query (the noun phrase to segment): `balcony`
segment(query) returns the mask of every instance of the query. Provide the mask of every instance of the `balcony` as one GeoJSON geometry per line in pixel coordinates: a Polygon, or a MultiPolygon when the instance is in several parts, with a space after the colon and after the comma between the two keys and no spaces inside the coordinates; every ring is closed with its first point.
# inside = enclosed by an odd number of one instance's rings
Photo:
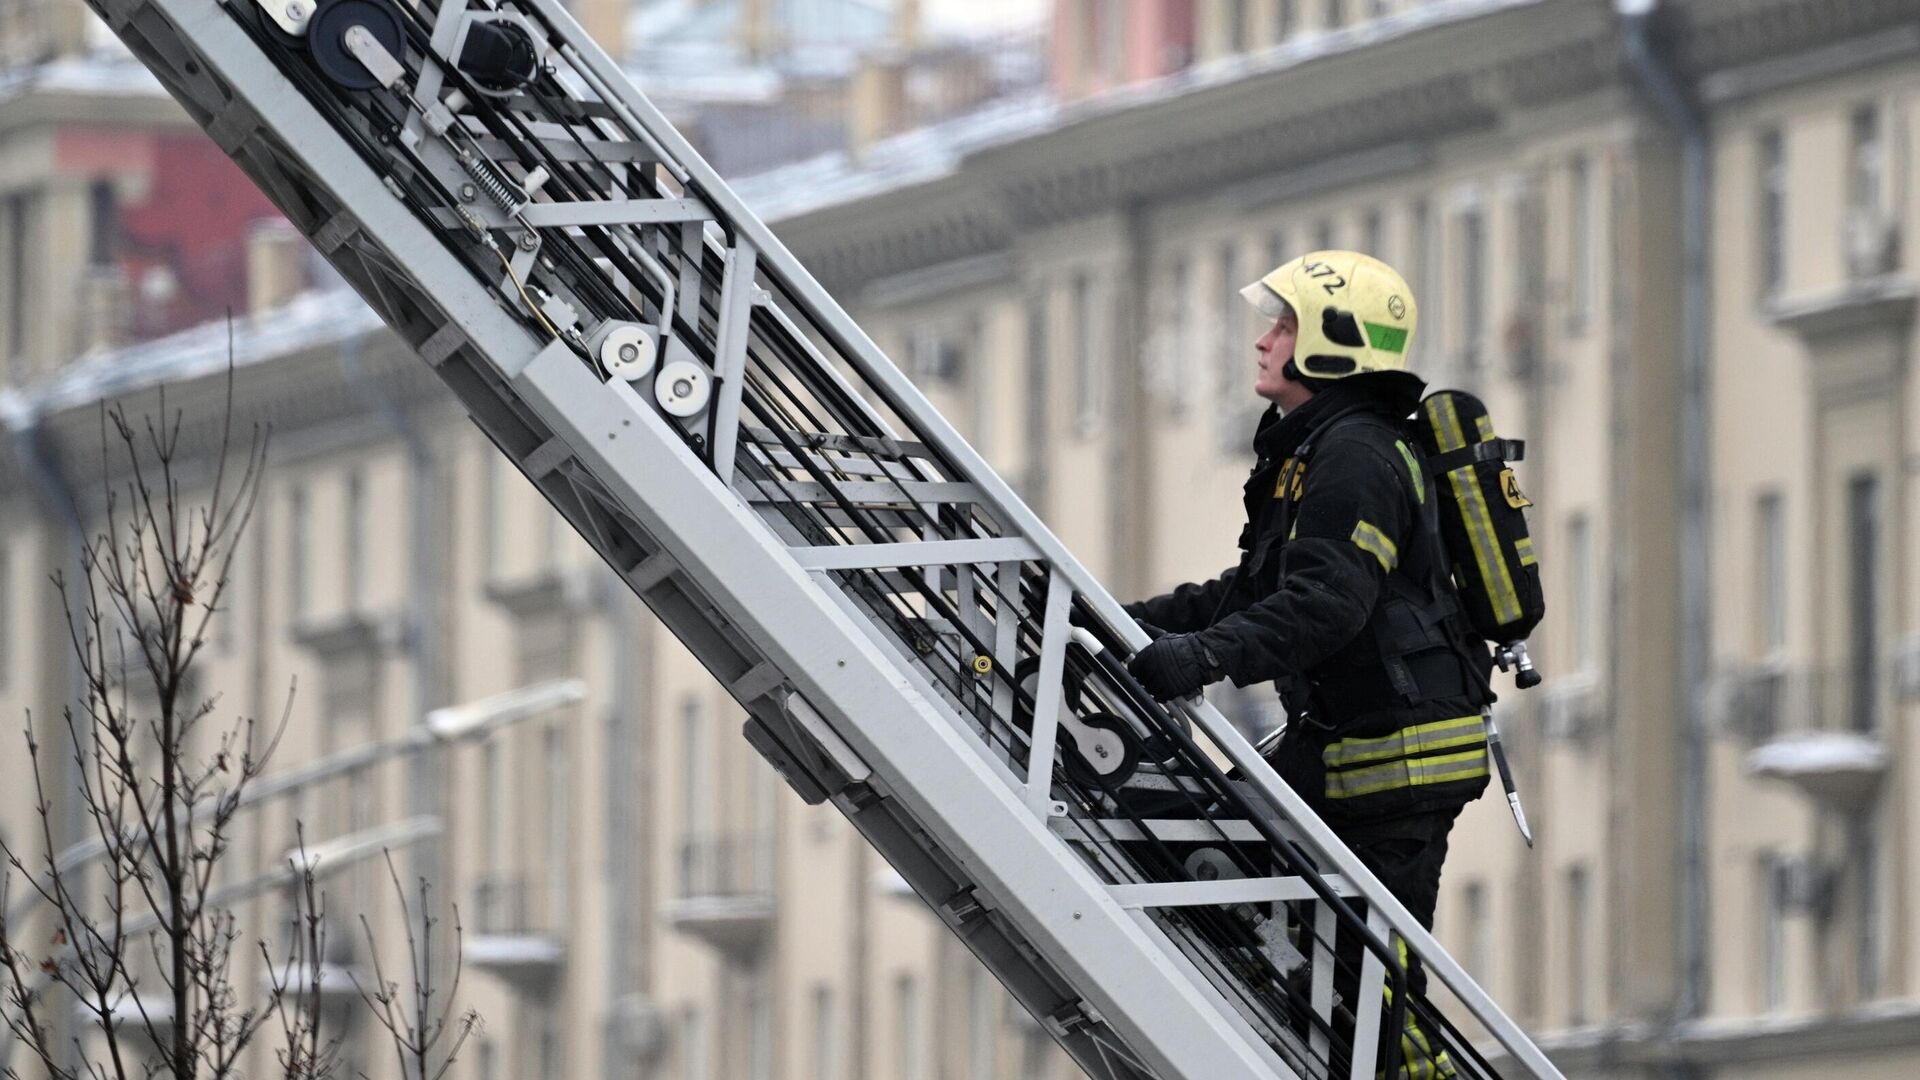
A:
{"type": "Polygon", "coordinates": [[[1750,775],[1786,782],[1821,807],[1842,811],[1854,809],[1873,798],[1888,768],[1888,752],[1881,731],[1889,711],[1892,683],[1884,666],[1867,662],[1841,671],[1765,665],[1722,678],[1719,708],[1721,729],[1742,735],[1755,745],[1746,762],[1750,775]]]}
{"type": "Polygon", "coordinates": [[[676,929],[700,938],[719,950],[735,954],[750,953],[762,944],[772,928],[774,916],[774,847],[771,834],[755,833],[688,839],[680,849],[677,899],[666,905],[665,918],[676,929]]]}
{"type": "Polygon", "coordinates": [[[532,884],[525,875],[497,874],[483,877],[475,889],[473,917],[465,938],[464,955],[466,964],[494,974],[520,988],[535,991],[547,988],[557,977],[565,960],[565,944],[558,934],[537,925],[530,913],[532,884]]]}

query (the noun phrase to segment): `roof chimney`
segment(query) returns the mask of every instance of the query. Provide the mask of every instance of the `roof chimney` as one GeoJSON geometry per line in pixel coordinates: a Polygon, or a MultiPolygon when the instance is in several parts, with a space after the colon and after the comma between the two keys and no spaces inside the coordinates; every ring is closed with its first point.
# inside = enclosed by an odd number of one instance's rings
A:
{"type": "Polygon", "coordinates": [[[290,223],[277,217],[263,219],[254,223],[248,234],[246,252],[247,303],[249,314],[258,314],[283,306],[308,285],[306,269],[307,242],[290,223]]]}
{"type": "Polygon", "coordinates": [[[908,113],[907,90],[907,53],[898,49],[877,50],[862,57],[854,74],[849,106],[849,135],[850,149],[855,157],[862,157],[873,145],[905,129],[908,113]]]}

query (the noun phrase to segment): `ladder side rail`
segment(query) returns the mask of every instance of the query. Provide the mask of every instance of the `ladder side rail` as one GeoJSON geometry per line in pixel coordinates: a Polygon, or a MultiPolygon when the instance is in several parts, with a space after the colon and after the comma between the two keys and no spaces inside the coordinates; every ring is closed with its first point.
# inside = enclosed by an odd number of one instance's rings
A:
{"type": "MultiPolygon", "coordinates": [[[[918,424],[920,436],[958,466],[1008,527],[1031,539],[1042,555],[1124,640],[1136,650],[1149,640],[1115,600],[927,400],[820,285],[763,221],[750,210],[659,112],[622,77],[609,59],[555,0],[521,0],[539,9],[571,44],[575,53],[682,167],[707,201],[755,247],[763,261],[785,289],[796,296],[864,376],[887,395],[889,405],[918,424]]],[[[1363,900],[1382,911],[1389,926],[1514,1058],[1544,1077],[1559,1074],[1524,1032],[1409,913],[1261,757],[1246,738],[1212,706],[1203,702],[1184,710],[1282,816],[1299,826],[1315,853],[1352,882],[1363,900]]]]}
{"type": "MultiPolygon", "coordinates": [[[[995,477],[991,471],[987,471],[984,465],[975,459],[973,462],[973,470],[978,477],[989,477],[989,479],[993,479],[994,484],[998,484],[998,477],[995,477]]],[[[1104,598],[1104,592],[1099,592],[1096,590],[1096,586],[1091,590],[1087,590],[1083,589],[1078,592],[1086,592],[1094,603],[1098,603],[1103,597],[1107,604],[1113,607],[1118,607],[1112,603],[1112,598],[1104,598]]],[[[898,372],[891,369],[891,365],[885,365],[885,361],[883,361],[883,357],[881,357],[881,365],[876,369],[881,373],[890,373],[896,377],[900,377],[898,372]]],[[[738,220],[742,223],[751,223],[751,225],[755,225],[759,222],[755,218],[750,215],[746,215],[738,220]]],[[[1334,853],[1334,857],[1338,858],[1338,853],[1342,853],[1344,851],[1344,847],[1337,846],[1339,844],[1335,844],[1331,848],[1332,853],[1334,853]]],[[[1025,511],[1025,507],[1017,500],[1013,500],[1007,505],[1013,505],[1022,511],[1025,511]]],[[[420,279],[418,271],[412,271],[409,268],[409,275],[413,275],[415,278],[415,282],[419,283],[423,279],[420,279]]],[[[935,421],[939,421],[939,417],[937,417],[937,413],[931,413],[931,409],[925,409],[926,412],[932,414],[935,421]]],[[[570,27],[570,21],[566,21],[564,18],[559,25],[563,25],[563,27],[570,27]]],[[[328,177],[328,184],[332,183],[332,174],[329,170],[327,174],[326,172],[326,177],[328,177]]],[[[428,240],[428,248],[431,248],[436,244],[436,240],[428,240]]],[[[945,434],[946,434],[955,440],[959,436],[952,436],[952,432],[949,430],[945,430],[945,434]]],[[[935,432],[941,432],[943,429],[943,425],[935,425],[935,432]]],[[[828,307],[828,311],[833,311],[833,313],[837,313],[837,307],[828,307]]],[[[623,85],[619,81],[615,81],[611,85],[618,86],[623,85]]],[[[866,342],[866,348],[872,348],[872,342],[866,342]]],[[[424,281],[438,281],[438,279],[424,279],[424,281]]],[[[1058,563],[1056,563],[1056,569],[1066,569],[1066,567],[1058,567],[1058,563]]],[[[523,332],[519,335],[523,338],[528,335],[523,332]]],[[[401,211],[401,213],[407,213],[408,218],[412,215],[406,211],[401,211]]],[[[522,270],[526,264],[522,258],[522,270]]],[[[317,175],[321,175],[318,168],[314,170],[317,171],[317,175]]],[[[252,52],[252,50],[242,50],[242,52],[252,52]]],[[[348,150],[348,156],[351,156],[351,150],[348,150]]],[[[723,185],[722,188],[718,188],[718,190],[725,190],[723,185]]],[[[962,446],[963,449],[965,444],[958,444],[958,446],[962,446]]],[[[854,327],[854,331],[858,332],[858,328],[854,327]]],[[[860,336],[860,340],[864,340],[864,336],[860,336]]],[[[962,465],[962,469],[966,469],[966,465],[962,465]]],[[[1077,569],[1077,565],[1073,565],[1073,569],[1077,569]]],[[[1388,911],[1388,915],[1392,915],[1392,911],[1388,911]]],[[[1010,497],[1010,491],[1005,493],[1010,497]]],[[[1118,623],[1122,626],[1125,626],[1125,623],[1118,623]]],[[[925,405],[923,400],[919,404],[925,405]]],[[[590,43],[588,48],[593,48],[590,43]]],[[[1004,507],[1002,507],[1002,513],[1004,513],[1004,507]]],[[[1233,728],[1227,728],[1227,730],[1233,730],[1233,728]]],[[[670,133],[670,129],[668,129],[668,133],[670,133]]],[[[908,388],[910,388],[910,384],[908,384],[908,388]]],[[[1050,536],[1048,536],[1048,540],[1050,540],[1050,536]]],[[[1365,880],[1363,880],[1363,884],[1365,884],[1365,880]]],[[[829,301],[828,304],[832,304],[829,301]]],[[[877,351],[876,354],[877,357],[877,351]]]]}
{"type": "Polygon", "coordinates": [[[1073,978],[1075,986],[1129,1035],[1128,1045],[1170,1076],[1259,1075],[1277,1065],[1265,1047],[1226,1024],[1226,1010],[1196,982],[1168,966],[1163,953],[1080,862],[1060,858],[1050,833],[932,704],[938,697],[820,591],[820,583],[780,554],[784,546],[624,387],[601,384],[563,348],[548,347],[514,381],[524,401],[569,443],[644,529],[672,550],[679,573],[724,610],[855,751],[898,785],[890,791],[942,845],[967,857],[978,887],[1000,907],[1020,912],[1020,924],[1073,978]]]}
{"type": "MultiPolygon", "coordinates": [[[[454,260],[422,222],[393,199],[370,167],[256,49],[214,0],[95,0],[101,4],[160,13],[188,38],[202,63],[249,102],[263,103],[260,127],[275,134],[282,151],[343,197],[342,211],[352,214],[370,238],[377,235],[386,260],[447,320],[459,319],[473,355],[489,366],[511,395],[536,408],[579,454],[585,439],[572,420],[593,406],[619,405],[619,423],[596,435],[643,432],[654,440],[644,467],[629,461],[626,477],[704,482],[711,487],[675,492],[699,504],[671,508],[688,514],[718,508],[744,516],[728,532],[752,536],[757,552],[707,564],[695,560],[714,553],[715,532],[667,530],[684,565],[705,565],[708,595],[730,595],[722,587],[746,566],[768,571],[788,586],[770,609],[776,621],[806,612],[785,635],[814,661],[830,642],[844,652],[858,688],[829,686],[790,650],[784,665],[823,699],[886,714],[848,729],[884,728],[897,737],[945,736],[945,744],[923,745],[895,758],[905,803],[921,802],[922,815],[953,849],[971,857],[991,895],[1022,914],[1020,925],[1047,951],[1157,1069],[1172,1075],[1253,1075],[1276,1067],[1270,1051],[1228,1020],[1231,1015],[1199,981],[1171,966],[1154,941],[1142,935],[1081,864],[1060,858],[1048,832],[1021,810],[1011,790],[971,768],[979,757],[963,750],[924,698],[913,695],[897,670],[861,632],[839,619],[799,568],[767,542],[764,528],[651,410],[632,399],[630,388],[602,384],[563,346],[536,347],[528,331],[505,315],[484,286],[454,260]],[[924,722],[904,725],[883,702],[908,703],[924,722]],[[537,392],[550,383],[566,389],[567,404],[558,411],[537,392]],[[544,358],[543,383],[527,377],[536,358],[544,358]],[[981,812],[998,799],[1000,812],[981,812]]],[[[639,521],[654,507],[630,489],[619,500],[639,521]]],[[[736,590],[728,614],[747,608],[736,590]]],[[[594,472],[604,485],[619,490],[606,474],[594,472]]]]}

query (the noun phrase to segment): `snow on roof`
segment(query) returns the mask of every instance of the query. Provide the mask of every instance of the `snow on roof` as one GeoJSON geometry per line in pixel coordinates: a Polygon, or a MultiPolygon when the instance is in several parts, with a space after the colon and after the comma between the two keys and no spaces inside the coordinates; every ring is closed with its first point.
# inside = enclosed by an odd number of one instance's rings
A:
{"type": "Polygon", "coordinates": [[[1061,111],[1049,95],[1038,94],[998,101],[980,110],[930,126],[909,131],[876,144],[858,163],[843,149],[743,179],[733,186],[742,199],[766,220],[776,220],[935,180],[955,172],[967,153],[1055,127],[1061,111]]]}
{"type": "MultiPolygon", "coordinates": [[[[229,325],[222,319],[151,341],[85,355],[43,382],[23,390],[0,390],[0,423],[15,431],[32,425],[38,418],[170,382],[186,381],[222,371],[228,362],[229,325]]],[[[317,346],[340,343],[381,330],[383,322],[353,291],[344,288],[304,293],[283,306],[251,316],[237,317],[232,322],[232,358],[236,368],[269,361],[317,346]]]]}
{"type": "Polygon", "coordinates": [[[83,94],[165,96],[165,90],[151,71],[124,51],[103,49],[86,55],[65,57],[0,72],[0,104],[35,91],[83,94]]]}
{"type": "Polygon", "coordinates": [[[967,154],[1041,135],[1082,121],[1167,101],[1255,76],[1289,69],[1324,57],[1349,53],[1436,27],[1546,2],[1542,0],[1438,0],[1332,32],[1307,32],[1275,47],[1255,53],[1225,57],[1160,78],[1132,84],[1068,105],[1033,97],[997,103],[975,113],[883,140],[859,160],[841,151],[784,166],[740,180],[734,186],[750,206],[770,221],[788,218],[899,189],[924,184],[955,173],[967,154]]]}

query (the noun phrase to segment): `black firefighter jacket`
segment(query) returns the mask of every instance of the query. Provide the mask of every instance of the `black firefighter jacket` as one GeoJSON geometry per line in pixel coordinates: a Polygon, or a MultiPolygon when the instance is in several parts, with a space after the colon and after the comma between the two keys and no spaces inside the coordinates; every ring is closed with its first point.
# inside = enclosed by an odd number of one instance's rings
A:
{"type": "Polygon", "coordinates": [[[1455,604],[1444,574],[1430,573],[1439,552],[1424,502],[1435,497],[1417,455],[1398,437],[1399,424],[1417,405],[1425,383],[1409,373],[1382,373],[1345,379],[1284,417],[1269,409],[1253,441],[1258,458],[1243,491],[1247,517],[1238,565],[1214,579],[1128,606],[1130,615],[1172,633],[1197,633],[1237,686],[1277,681],[1291,719],[1273,764],[1296,790],[1330,820],[1368,821],[1459,805],[1481,793],[1489,776],[1479,710],[1489,699],[1483,646],[1467,647],[1457,628],[1440,625],[1455,604]],[[1420,692],[1406,694],[1409,671],[1420,692]],[[1388,652],[1403,654],[1393,673],[1388,652]],[[1304,464],[1294,455],[1311,441],[1304,464]],[[1357,413],[1373,414],[1387,422],[1354,418],[1357,413]]]}

